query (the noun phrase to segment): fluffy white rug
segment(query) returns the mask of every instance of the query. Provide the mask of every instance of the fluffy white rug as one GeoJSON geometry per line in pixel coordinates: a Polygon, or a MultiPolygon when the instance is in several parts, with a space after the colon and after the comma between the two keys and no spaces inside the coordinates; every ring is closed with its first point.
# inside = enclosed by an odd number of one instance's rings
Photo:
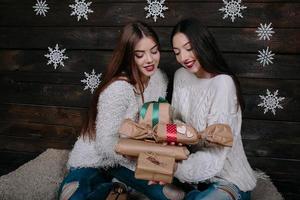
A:
{"type": "MultiPolygon", "coordinates": [[[[66,172],[66,164],[69,151],[65,150],[48,149],[36,158],[23,165],[14,171],[6,175],[0,177],[0,199],[3,200],[55,200],[57,197],[57,192],[59,185],[63,178],[66,172]]],[[[262,172],[257,172],[258,182],[257,186],[252,193],[252,200],[282,200],[282,197],[268,177],[262,172]]],[[[134,194],[131,199],[142,199],[137,197],[141,195],[134,194]]]]}

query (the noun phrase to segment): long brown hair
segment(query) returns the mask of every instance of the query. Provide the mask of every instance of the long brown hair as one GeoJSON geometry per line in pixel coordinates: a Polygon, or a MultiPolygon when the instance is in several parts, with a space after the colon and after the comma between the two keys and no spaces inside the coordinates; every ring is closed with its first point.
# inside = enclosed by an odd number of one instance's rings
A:
{"type": "Polygon", "coordinates": [[[97,106],[99,98],[100,93],[106,89],[111,83],[117,80],[125,80],[133,85],[137,85],[138,89],[142,96],[143,101],[144,99],[143,94],[144,90],[144,86],[141,79],[140,73],[136,65],[134,58],[134,49],[136,45],[142,38],[147,37],[151,37],[158,46],[159,48],[159,41],[157,36],[153,29],[146,24],[140,21],[136,21],[128,24],[123,28],[118,41],[117,45],[114,50],[110,61],[105,70],[102,82],[97,89],[94,94],[89,108],[87,116],[83,124],[80,135],[85,139],[87,137],[91,140],[95,140],[96,134],[96,129],[95,124],[97,113],[97,106]]]}
{"type": "Polygon", "coordinates": [[[190,41],[193,48],[195,54],[201,65],[207,72],[215,74],[225,74],[231,76],[235,84],[237,97],[242,110],[244,110],[245,106],[244,100],[242,96],[240,85],[239,81],[237,77],[231,70],[223,57],[221,52],[218,47],[213,36],[207,28],[200,23],[197,19],[193,18],[189,18],[179,22],[173,29],[171,36],[171,45],[173,37],[177,33],[182,33],[186,35],[190,41]]]}

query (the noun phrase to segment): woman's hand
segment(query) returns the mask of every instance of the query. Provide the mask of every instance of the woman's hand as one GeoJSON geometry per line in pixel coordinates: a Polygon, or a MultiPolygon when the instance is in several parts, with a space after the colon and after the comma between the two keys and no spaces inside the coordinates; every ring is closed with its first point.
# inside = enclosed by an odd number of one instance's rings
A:
{"type": "MultiPolygon", "coordinates": [[[[161,181],[156,181],[150,180],[152,181],[148,181],[148,185],[158,184],[162,185],[166,185],[168,183],[161,181]]],[[[174,169],[174,174],[177,169],[178,164],[176,163],[175,162],[174,169]]]]}

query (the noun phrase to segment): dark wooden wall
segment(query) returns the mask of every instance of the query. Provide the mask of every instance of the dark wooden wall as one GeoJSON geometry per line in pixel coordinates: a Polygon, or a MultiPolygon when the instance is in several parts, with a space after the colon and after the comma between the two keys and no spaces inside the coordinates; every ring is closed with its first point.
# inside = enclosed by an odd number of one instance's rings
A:
{"type": "Polygon", "coordinates": [[[32,8],[36,1],[0,0],[0,142],[0,174],[5,174],[49,148],[71,148],[75,140],[91,96],[89,91],[83,91],[84,85],[79,81],[85,78],[83,72],[90,73],[93,68],[99,73],[103,71],[115,46],[117,37],[122,26],[133,19],[145,20],[158,32],[162,45],[161,66],[171,78],[178,67],[173,54],[170,50],[169,37],[172,26],[184,17],[195,16],[209,27],[229,64],[240,79],[246,103],[242,131],[244,145],[249,160],[253,167],[265,171],[287,199],[300,199],[300,155],[299,151],[300,137],[300,80],[300,1],[284,0],[246,0],[241,3],[248,7],[243,13],[244,19],[239,18],[233,23],[228,19],[222,20],[223,14],[218,9],[224,6],[221,0],[192,0],[186,1],[168,0],[164,3],[170,8],[164,12],[165,19],[159,18],[155,24],[152,19],[145,19],[146,0],[92,0],[91,9],[95,12],[88,15],[88,20],[82,19],[78,22],[75,16],[70,16],[71,10],[68,6],[72,1],[47,0],[50,10],[46,17],[36,16],[32,8]],[[277,109],[276,116],[269,112],[263,115],[263,109],[257,106],[261,101],[258,95],[265,95],[267,88],[271,91],[279,90],[279,95],[286,98],[281,103],[284,109],[277,109]],[[48,51],[47,46],[54,47],[57,42],[61,48],[66,48],[66,55],[70,58],[64,61],[65,67],[59,66],[56,71],[52,66],[46,66],[47,60],[44,56],[48,51]],[[265,48],[269,46],[275,54],[274,64],[263,67],[256,61],[257,51],[265,48]],[[259,24],[272,22],[275,33],[270,41],[259,40],[255,31],[259,24]]]}

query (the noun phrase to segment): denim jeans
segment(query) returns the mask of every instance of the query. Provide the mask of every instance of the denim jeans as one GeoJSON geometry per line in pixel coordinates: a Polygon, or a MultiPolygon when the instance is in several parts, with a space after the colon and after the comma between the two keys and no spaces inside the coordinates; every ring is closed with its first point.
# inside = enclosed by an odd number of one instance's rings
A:
{"type": "Polygon", "coordinates": [[[137,191],[142,193],[150,199],[153,200],[168,200],[163,193],[163,186],[158,184],[150,185],[148,185],[148,181],[144,180],[136,179],[134,176],[134,172],[124,167],[116,167],[118,168],[114,168],[107,170],[108,174],[114,177],[128,186],[136,190],[137,191]]]}
{"type": "Polygon", "coordinates": [[[110,191],[112,187],[112,183],[109,178],[104,176],[104,174],[101,170],[94,168],[71,168],[61,184],[58,194],[58,198],[60,198],[70,196],[66,199],[71,200],[97,200],[106,199],[106,197],[110,191]]]}
{"type": "Polygon", "coordinates": [[[250,200],[250,192],[244,192],[240,190],[237,186],[231,183],[227,182],[216,182],[218,183],[214,183],[210,184],[208,188],[203,191],[195,190],[192,191],[187,194],[185,198],[187,200],[250,200]]]}

